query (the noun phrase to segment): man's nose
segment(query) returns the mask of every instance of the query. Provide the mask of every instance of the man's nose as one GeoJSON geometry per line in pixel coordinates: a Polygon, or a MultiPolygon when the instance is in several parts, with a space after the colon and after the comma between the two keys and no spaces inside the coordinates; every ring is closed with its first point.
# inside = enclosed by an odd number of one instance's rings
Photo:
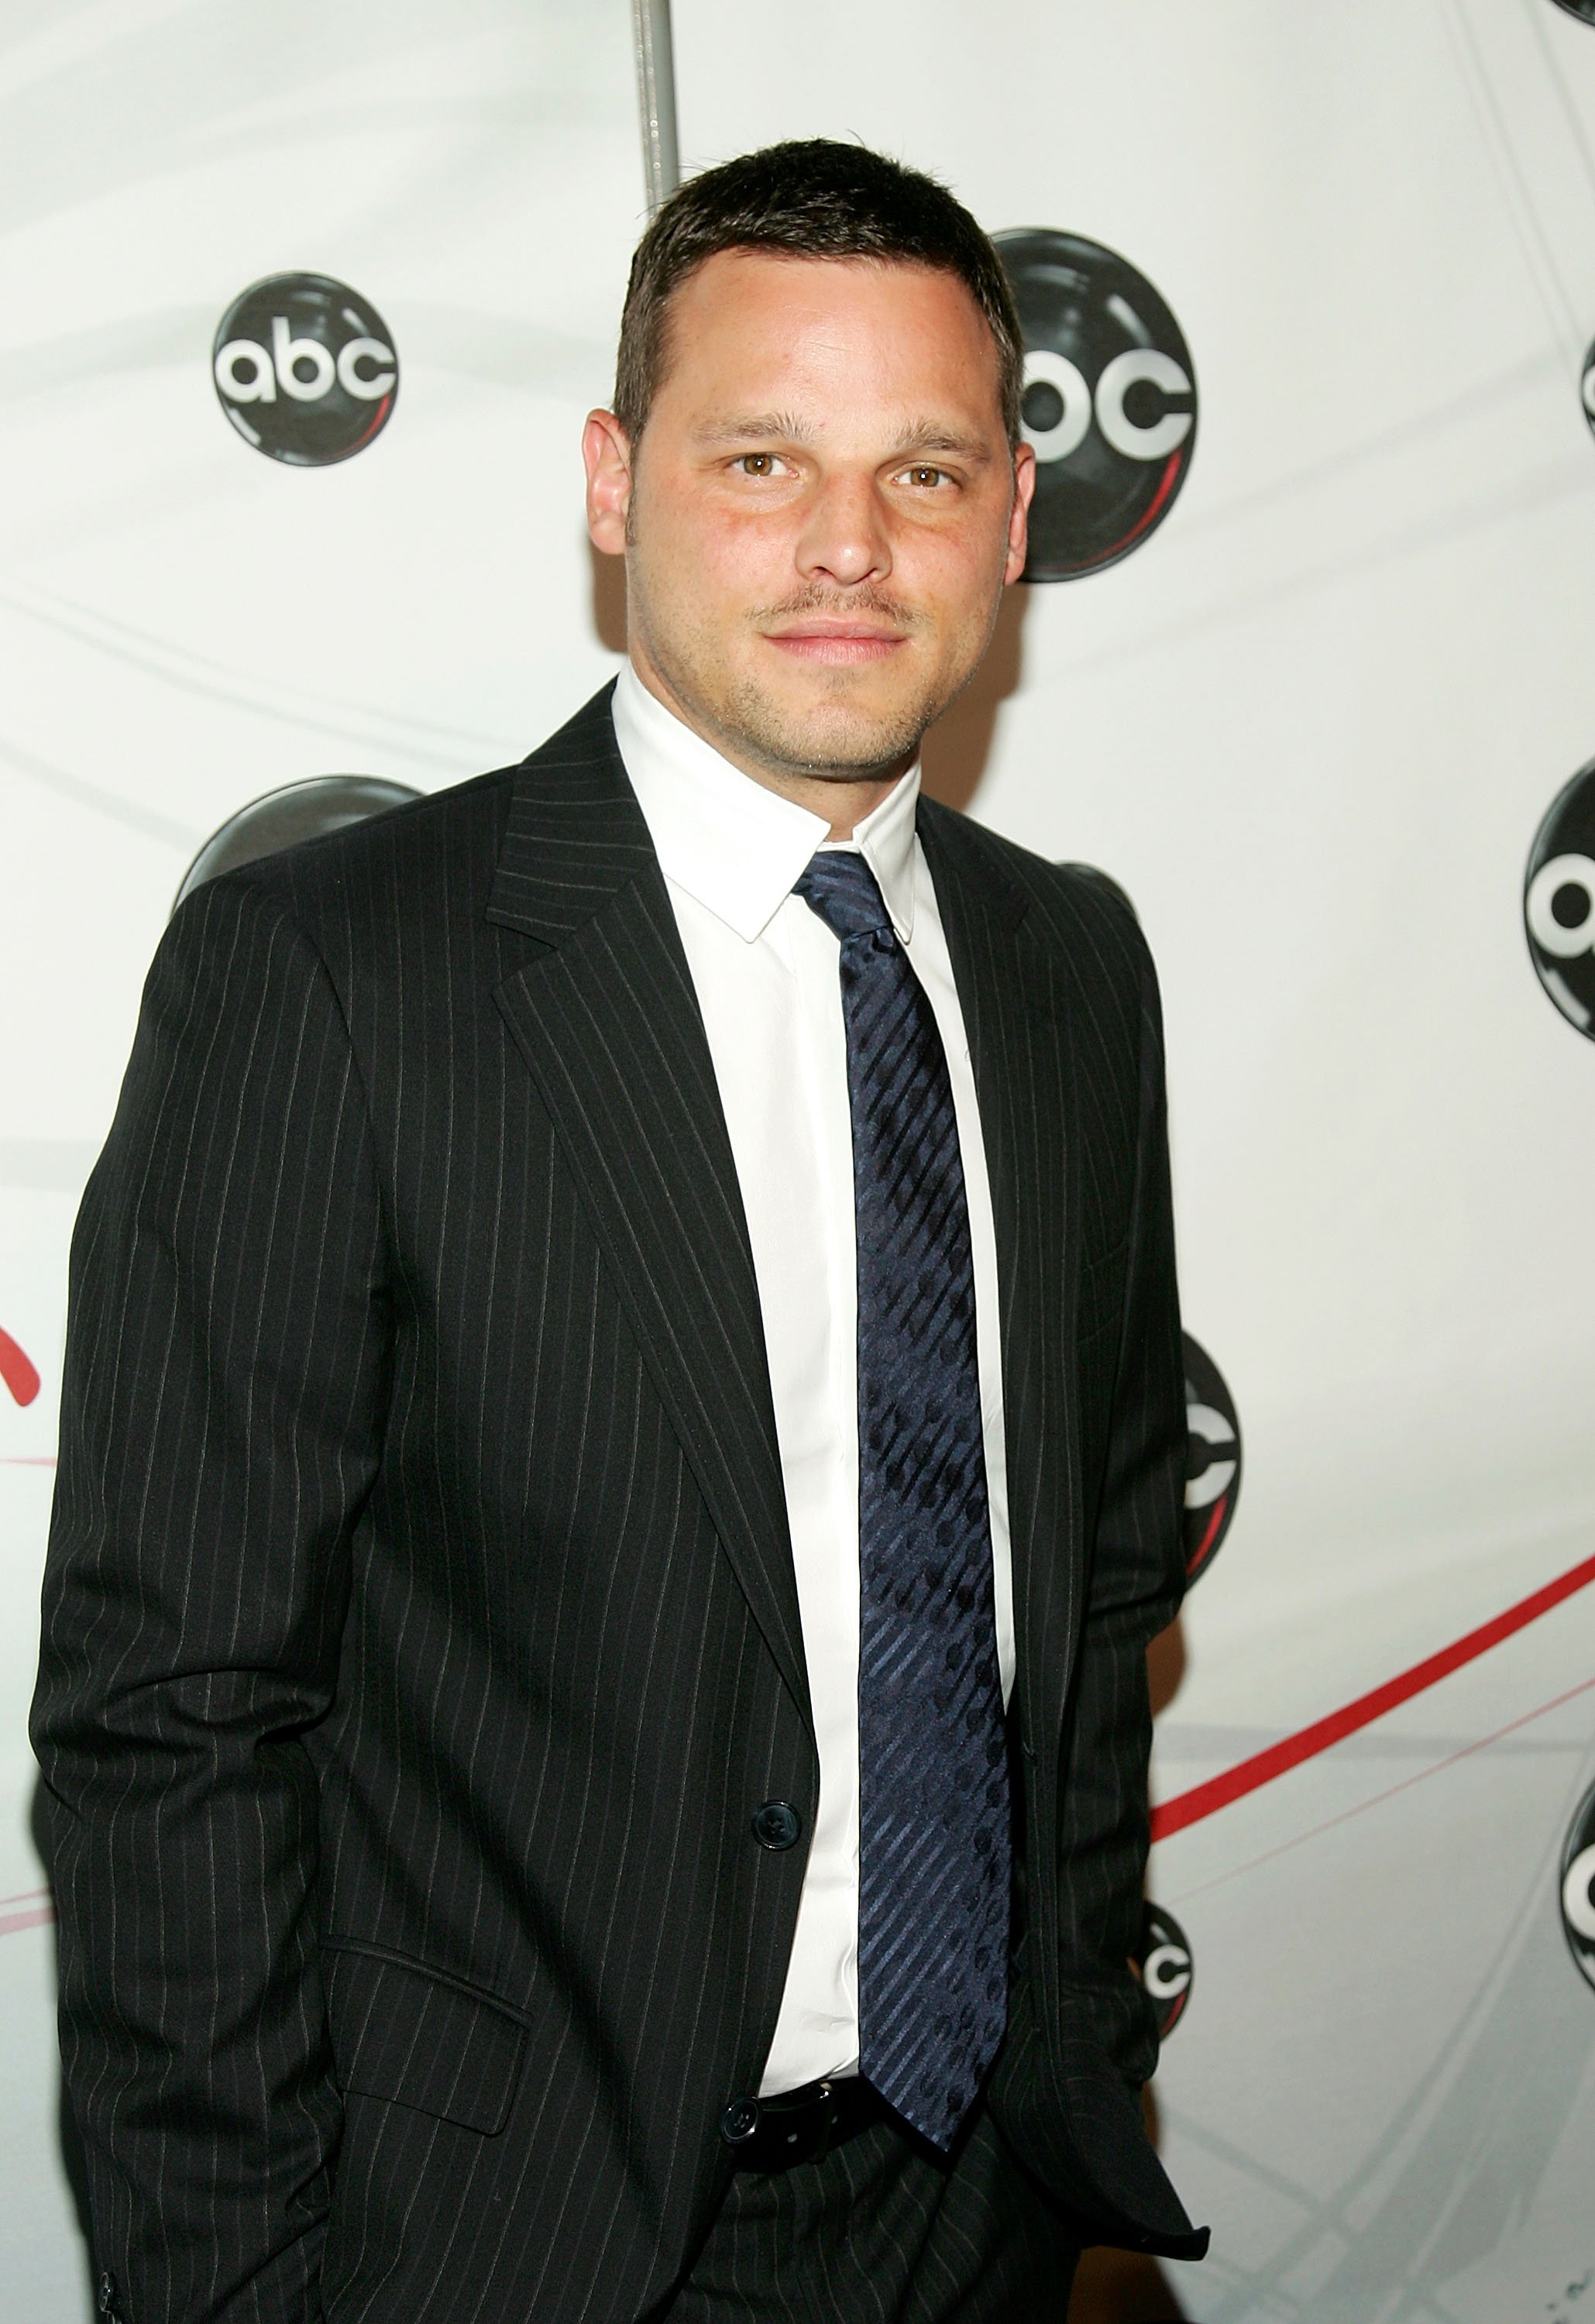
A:
{"type": "Polygon", "coordinates": [[[873,477],[833,476],[825,479],[808,504],[797,546],[797,560],[805,578],[852,588],[864,582],[883,580],[891,571],[892,561],[885,512],[873,477]]]}

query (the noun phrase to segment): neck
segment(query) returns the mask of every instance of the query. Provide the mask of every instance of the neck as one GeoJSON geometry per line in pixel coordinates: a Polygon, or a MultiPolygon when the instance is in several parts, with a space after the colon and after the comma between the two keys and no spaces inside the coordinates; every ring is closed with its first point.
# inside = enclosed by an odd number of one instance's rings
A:
{"type": "Polygon", "coordinates": [[[772,762],[750,751],[744,741],[700,715],[681,700],[633,640],[629,655],[636,676],[650,694],[732,765],[756,782],[828,823],[832,840],[849,840],[857,827],[887,798],[914,761],[911,752],[884,767],[863,770],[808,770],[772,762]]]}

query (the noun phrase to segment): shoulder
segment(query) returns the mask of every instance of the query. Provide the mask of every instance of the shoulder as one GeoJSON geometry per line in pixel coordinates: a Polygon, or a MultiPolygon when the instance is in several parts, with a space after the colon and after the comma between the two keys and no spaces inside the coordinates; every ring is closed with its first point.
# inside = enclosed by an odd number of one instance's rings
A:
{"type": "Polygon", "coordinates": [[[511,766],[472,779],[317,838],[293,844],[225,874],[215,884],[240,898],[251,896],[257,908],[285,910],[310,931],[334,924],[391,919],[408,922],[454,898],[480,891],[484,903],[502,843],[517,769],[511,766]]]}
{"type": "MultiPolygon", "coordinates": [[[[518,796],[581,786],[589,768],[613,754],[607,687],[553,736],[522,760],[455,784],[333,833],[277,851],[209,882],[216,901],[253,915],[290,917],[326,956],[376,961],[392,945],[446,949],[486,916],[518,796]]],[[[206,889],[182,907],[189,912],[206,889]]]]}
{"type": "Polygon", "coordinates": [[[1051,862],[954,810],[923,799],[919,810],[921,834],[931,841],[938,871],[945,867],[954,878],[1003,890],[1022,905],[1027,932],[1074,977],[1122,989],[1156,984],[1151,958],[1136,911],[1125,891],[1109,873],[1085,863],[1051,862]]]}

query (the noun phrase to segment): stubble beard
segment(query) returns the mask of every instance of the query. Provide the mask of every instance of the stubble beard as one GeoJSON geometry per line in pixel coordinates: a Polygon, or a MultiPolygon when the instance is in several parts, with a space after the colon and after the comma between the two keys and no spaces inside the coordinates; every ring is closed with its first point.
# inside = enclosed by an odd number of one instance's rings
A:
{"type": "MultiPolygon", "coordinates": [[[[730,756],[746,758],[775,778],[852,783],[884,779],[911,761],[927,728],[941,715],[977,667],[986,641],[963,667],[927,680],[891,706],[871,712],[850,699],[850,673],[826,672],[811,707],[796,713],[743,671],[729,667],[722,639],[687,620],[662,626],[653,619],[649,595],[634,559],[629,560],[632,610],[649,658],[681,707],[730,756]]],[[[925,618],[880,592],[834,595],[811,591],[742,617],[751,632],[807,614],[859,614],[887,621],[908,639],[925,632],[925,618]]]]}
{"type": "Polygon", "coordinates": [[[855,783],[881,778],[907,763],[917,752],[922,736],[944,705],[923,691],[887,712],[870,715],[848,700],[841,685],[806,714],[792,714],[746,677],[732,677],[715,709],[723,730],[773,772],[810,779],[855,783]]]}

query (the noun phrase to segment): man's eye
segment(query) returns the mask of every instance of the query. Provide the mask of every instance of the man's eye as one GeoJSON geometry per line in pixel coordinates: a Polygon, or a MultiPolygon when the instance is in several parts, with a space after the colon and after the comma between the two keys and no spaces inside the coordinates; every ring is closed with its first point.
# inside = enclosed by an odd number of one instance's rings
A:
{"type": "Polygon", "coordinates": [[[952,482],[947,473],[936,466],[927,464],[915,464],[903,473],[908,481],[917,488],[933,489],[952,482]]]}
{"type": "Polygon", "coordinates": [[[773,477],[778,472],[778,456],[766,451],[739,456],[733,463],[733,466],[745,475],[757,478],[773,477]]]}

